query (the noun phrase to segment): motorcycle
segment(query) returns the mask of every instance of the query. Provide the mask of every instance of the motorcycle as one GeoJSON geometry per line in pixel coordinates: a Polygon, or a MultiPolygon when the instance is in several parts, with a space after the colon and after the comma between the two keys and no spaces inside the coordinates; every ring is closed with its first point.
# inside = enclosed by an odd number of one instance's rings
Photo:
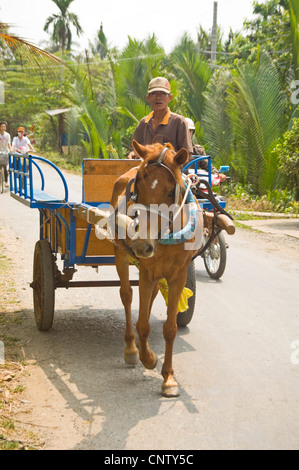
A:
{"type": "MultiPolygon", "coordinates": [[[[188,164],[183,171],[189,170],[187,174],[191,174],[195,173],[199,178],[198,191],[196,187],[193,191],[206,216],[204,216],[204,228],[203,245],[200,251],[202,252],[201,256],[204,262],[205,268],[209,276],[213,279],[221,279],[226,267],[228,245],[226,242],[223,230],[218,231],[212,241],[210,240],[213,230],[213,217],[210,216],[217,210],[209,200],[203,198],[203,193],[208,195],[209,190],[207,185],[211,188],[219,186],[223,183],[221,175],[229,171],[229,166],[221,166],[217,173],[211,173],[211,157],[206,156],[204,157],[199,157],[188,164]],[[198,167],[198,162],[203,159],[208,159],[209,167],[209,171],[207,172],[198,167]]],[[[214,193],[214,197],[221,209],[226,207],[226,202],[223,197],[214,193]]],[[[229,182],[229,177],[226,177],[225,182],[229,182]]]]}

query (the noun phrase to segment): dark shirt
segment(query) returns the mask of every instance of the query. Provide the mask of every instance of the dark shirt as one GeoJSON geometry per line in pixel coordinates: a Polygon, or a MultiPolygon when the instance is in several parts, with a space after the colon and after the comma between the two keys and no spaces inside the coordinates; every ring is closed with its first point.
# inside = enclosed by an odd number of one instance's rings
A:
{"type": "Polygon", "coordinates": [[[133,137],[134,140],[143,145],[150,145],[155,143],[159,143],[163,145],[170,142],[176,152],[182,148],[184,148],[188,151],[190,156],[192,153],[192,143],[188,128],[188,125],[184,117],[175,113],[171,112],[169,108],[163,119],[155,131],[153,129],[152,124],[153,112],[151,113],[140,121],[135,130],[133,137]]]}

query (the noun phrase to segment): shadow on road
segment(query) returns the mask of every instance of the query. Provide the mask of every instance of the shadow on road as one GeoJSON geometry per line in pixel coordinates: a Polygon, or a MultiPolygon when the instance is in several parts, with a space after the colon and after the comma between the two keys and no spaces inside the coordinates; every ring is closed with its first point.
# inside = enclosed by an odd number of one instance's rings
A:
{"type": "MultiPolygon", "coordinates": [[[[27,319],[23,322],[20,333],[24,342],[24,352],[27,359],[35,359],[47,378],[65,402],[67,407],[74,412],[78,421],[87,425],[84,437],[73,449],[125,449],[128,436],[140,422],[156,417],[161,411],[161,406],[167,402],[170,407],[175,407],[178,400],[182,402],[188,413],[198,413],[197,408],[187,393],[182,388],[180,397],[175,399],[164,399],[160,393],[162,378],[160,372],[164,356],[164,340],[162,331],[163,321],[152,316],[151,326],[150,345],[158,356],[158,364],[156,370],[146,371],[140,362],[135,368],[126,365],[123,358],[125,325],[123,310],[94,310],[87,306],[72,310],[56,310],[53,328],[48,333],[41,333],[35,327],[32,311],[26,311],[27,319]]],[[[174,348],[174,355],[194,350],[190,345],[187,338],[188,328],[181,328],[178,332],[174,348]]],[[[133,311],[134,322],[137,318],[137,312],[133,311]]],[[[144,436],[144,445],[146,445],[146,436],[144,436]]]]}

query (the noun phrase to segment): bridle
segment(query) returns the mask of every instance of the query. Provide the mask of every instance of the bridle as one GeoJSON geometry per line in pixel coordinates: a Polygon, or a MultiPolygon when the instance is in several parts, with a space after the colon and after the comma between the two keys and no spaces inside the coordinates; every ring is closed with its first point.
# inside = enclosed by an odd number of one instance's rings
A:
{"type": "MultiPolygon", "coordinates": [[[[169,212],[165,213],[159,209],[138,203],[138,196],[137,185],[140,174],[140,169],[138,169],[135,177],[130,180],[127,185],[125,195],[119,206],[115,210],[115,215],[123,204],[125,208],[130,207],[129,203],[133,202],[132,208],[134,213],[138,214],[138,211],[145,211],[149,214],[154,214],[166,219],[169,223],[168,229],[162,233],[159,231],[158,236],[159,242],[163,244],[172,244],[181,243],[191,238],[198,224],[198,218],[200,210],[191,190],[192,182],[190,178],[184,188],[182,188],[173,172],[163,161],[165,154],[169,149],[174,153],[176,153],[167,146],[165,146],[159,156],[158,160],[148,162],[142,169],[156,165],[167,170],[171,175],[175,183],[174,205],[178,208],[175,213],[170,218],[169,212]],[[188,205],[188,221],[184,228],[176,233],[172,233],[171,229],[175,220],[180,214],[186,205],[188,205]],[[183,199],[179,205],[181,194],[183,199]],[[133,184],[133,193],[131,190],[133,184]]],[[[136,228],[139,222],[138,215],[132,218],[136,228]]]]}
{"type": "MultiPolygon", "coordinates": [[[[167,170],[172,176],[175,182],[175,202],[178,203],[182,192],[183,196],[182,202],[171,220],[168,213],[164,214],[163,212],[152,207],[143,205],[138,203],[137,183],[139,176],[140,168],[137,167],[137,174],[127,184],[125,194],[121,201],[111,213],[108,218],[107,227],[108,238],[114,243],[119,246],[115,239],[111,234],[116,225],[117,215],[120,210],[125,215],[128,206],[133,208],[136,212],[143,210],[149,213],[154,213],[172,223],[164,233],[159,232],[158,241],[162,244],[170,245],[189,241],[195,236],[199,223],[202,210],[199,205],[196,198],[190,188],[196,187],[202,198],[207,199],[212,205],[214,209],[214,215],[211,234],[206,244],[202,245],[197,251],[192,260],[203,254],[221,230],[221,228],[216,229],[216,218],[217,214],[216,210],[232,219],[234,218],[224,210],[218,203],[209,185],[204,179],[200,179],[196,174],[186,176],[182,173],[182,178],[184,179],[185,189],[181,187],[171,169],[162,162],[168,149],[172,151],[167,145],[163,149],[157,161],[148,162],[145,166],[152,165],[157,165],[167,170]],[[183,208],[187,208],[187,222],[185,226],[177,232],[171,232],[170,229],[175,219],[181,212],[183,208]],[[207,194],[202,191],[198,186],[203,183],[207,190],[207,194]],[[133,192],[131,190],[133,184],[133,192]]],[[[129,252],[133,258],[137,258],[131,247],[126,243],[125,239],[120,239],[121,242],[129,252]]],[[[132,218],[132,222],[135,232],[138,224],[138,218],[136,216],[132,218]]],[[[138,234],[132,237],[137,238],[138,234]]]]}
{"type": "MultiPolygon", "coordinates": [[[[167,151],[170,150],[175,153],[174,151],[170,149],[166,145],[163,149],[157,161],[152,161],[147,163],[144,167],[144,169],[148,167],[156,165],[167,170],[172,176],[175,182],[175,199],[174,204],[178,204],[182,188],[179,184],[174,174],[170,168],[162,162],[167,151]]],[[[127,190],[131,190],[130,189],[133,183],[134,183],[133,189],[133,193],[130,193],[130,198],[133,203],[138,204],[137,184],[139,176],[140,169],[139,168],[134,178],[129,182],[127,186],[127,190]]],[[[148,206],[144,206],[150,211],[152,209],[148,206]]]]}

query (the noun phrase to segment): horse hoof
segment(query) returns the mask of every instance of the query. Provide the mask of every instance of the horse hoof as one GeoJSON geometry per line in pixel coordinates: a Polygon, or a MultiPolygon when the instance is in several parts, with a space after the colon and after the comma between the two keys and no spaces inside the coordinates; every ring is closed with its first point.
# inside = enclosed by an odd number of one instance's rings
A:
{"type": "Polygon", "coordinates": [[[155,368],[157,364],[157,357],[155,353],[151,351],[150,357],[146,360],[143,361],[141,360],[144,367],[147,369],[151,370],[155,368]]]}
{"type": "Polygon", "coordinates": [[[133,353],[129,354],[125,353],[124,357],[126,364],[135,366],[136,365],[138,364],[139,360],[139,353],[137,352],[138,353],[133,353]]]}
{"type": "Polygon", "coordinates": [[[178,386],[172,385],[174,386],[168,386],[168,387],[163,384],[162,387],[162,396],[166,397],[167,398],[171,398],[180,396],[180,394],[178,386]]]}

